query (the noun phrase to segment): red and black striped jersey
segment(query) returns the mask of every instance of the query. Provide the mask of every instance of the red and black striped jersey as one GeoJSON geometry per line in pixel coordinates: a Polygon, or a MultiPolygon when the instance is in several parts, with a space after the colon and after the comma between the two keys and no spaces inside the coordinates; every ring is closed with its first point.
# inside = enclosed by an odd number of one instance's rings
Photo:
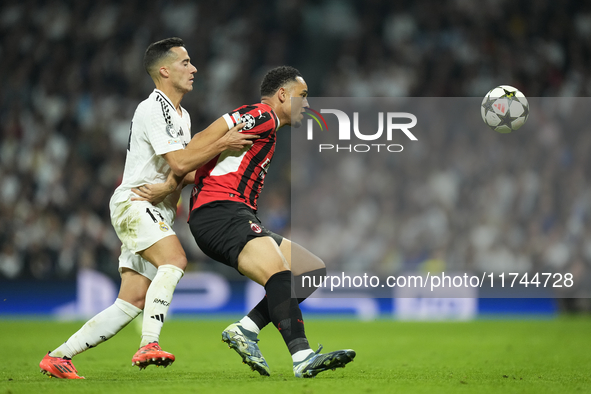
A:
{"type": "Polygon", "coordinates": [[[191,210],[213,201],[226,200],[243,202],[253,209],[257,210],[257,199],[263,187],[265,176],[274,154],[276,141],[276,132],[280,124],[277,116],[268,104],[259,103],[251,105],[245,105],[223,116],[230,128],[241,122],[245,124],[242,133],[257,134],[261,137],[256,139],[251,146],[239,152],[226,151],[214,158],[196,171],[194,188],[192,192],[191,205],[191,210]]]}

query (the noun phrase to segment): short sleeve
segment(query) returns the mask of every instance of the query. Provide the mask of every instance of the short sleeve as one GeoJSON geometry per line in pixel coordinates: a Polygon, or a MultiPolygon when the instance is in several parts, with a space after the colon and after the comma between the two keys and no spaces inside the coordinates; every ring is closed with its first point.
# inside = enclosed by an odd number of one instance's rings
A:
{"type": "MultiPolygon", "coordinates": [[[[165,102],[161,102],[155,101],[151,106],[148,116],[149,120],[146,124],[148,138],[154,150],[157,155],[163,155],[169,152],[182,149],[184,148],[182,136],[183,131],[180,131],[180,126],[173,123],[173,116],[171,107],[165,102]]],[[[187,134],[190,131],[186,130],[187,134]]]]}
{"type": "Polygon", "coordinates": [[[241,131],[242,133],[251,134],[259,134],[267,131],[271,128],[276,127],[274,117],[268,112],[256,106],[244,106],[230,113],[228,113],[222,116],[230,129],[239,123],[243,123],[245,124],[241,131]]]}
{"type": "Polygon", "coordinates": [[[191,119],[189,114],[185,109],[181,107],[182,109],[183,115],[183,119],[189,128],[189,130],[187,130],[189,134],[189,137],[191,137],[191,119]]]}

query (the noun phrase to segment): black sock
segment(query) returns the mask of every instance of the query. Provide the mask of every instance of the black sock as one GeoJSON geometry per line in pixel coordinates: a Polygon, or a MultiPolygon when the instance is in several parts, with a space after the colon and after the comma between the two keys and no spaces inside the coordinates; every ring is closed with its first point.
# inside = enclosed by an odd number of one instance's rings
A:
{"type": "Polygon", "coordinates": [[[292,355],[300,350],[311,349],[305,336],[304,324],[300,308],[296,299],[291,296],[291,271],[283,271],[273,275],[267,282],[265,286],[270,319],[280,332],[289,350],[292,355]]]}
{"type": "MultiPolygon", "coordinates": [[[[294,281],[293,285],[298,303],[301,303],[313,293],[326,277],[326,268],[320,268],[322,269],[313,270],[297,276],[294,276],[294,281]]],[[[246,315],[261,329],[271,322],[271,318],[270,318],[267,298],[266,296],[246,315]]]]}
{"type": "Polygon", "coordinates": [[[257,325],[259,329],[261,329],[271,322],[266,294],[261,301],[249,312],[247,316],[257,325]]]}
{"type": "Polygon", "coordinates": [[[293,288],[299,303],[300,303],[310,296],[324,281],[326,277],[327,271],[325,267],[322,268],[306,272],[300,275],[294,276],[293,288]]]}

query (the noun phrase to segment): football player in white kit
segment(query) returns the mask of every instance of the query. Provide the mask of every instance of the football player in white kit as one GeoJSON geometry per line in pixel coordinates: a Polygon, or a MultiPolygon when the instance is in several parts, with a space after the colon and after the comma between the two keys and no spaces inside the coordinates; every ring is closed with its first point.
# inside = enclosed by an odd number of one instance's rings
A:
{"type": "Polygon", "coordinates": [[[81,379],[71,361],[72,357],[111,338],[144,310],[142,335],[139,349],[132,359],[132,364],[142,369],[151,364],[168,366],[175,360],[174,355],[162,350],[159,345],[159,337],[176,285],[183,275],[187,262],[185,253],[172,227],[182,184],[193,182],[193,172],[183,182],[181,178],[188,168],[199,167],[226,149],[239,150],[252,143],[249,136],[240,134],[240,125],[229,130],[222,128],[208,128],[191,139],[191,124],[188,112],[179,105],[183,96],[193,89],[193,79],[197,69],[191,64],[189,55],[181,38],[169,38],[153,43],[147,48],[144,58],[144,67],[155,83],[156,88],[136,109],[132,122],[122,183],[115,191],[110,201],[111,221],[122,244],[119,265],[121,280],[120,291],[115,303],[92,318],[63,344],[46,355],[40,363],[41,372],[58,378],[81,379]],[[178,175],[179,188],[157,204],[134,200],[133,189],[145,184],[165,182],[170,171],[178,175]]]}

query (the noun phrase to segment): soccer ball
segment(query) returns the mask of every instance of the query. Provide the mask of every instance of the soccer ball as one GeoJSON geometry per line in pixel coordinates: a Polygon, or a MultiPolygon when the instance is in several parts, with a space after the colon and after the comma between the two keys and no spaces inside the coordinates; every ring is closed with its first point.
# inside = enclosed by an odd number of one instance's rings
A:
{"type": "Polygon", "coordinates": [[[529,105],[525,96],[516,88],[506,85],[501,85],[489,91],[484,98],[481,105],[481,115],[484,122],[492,129],[500,133],[509,133],[518,129],[526,122],[529,114],[529,105]]]}

